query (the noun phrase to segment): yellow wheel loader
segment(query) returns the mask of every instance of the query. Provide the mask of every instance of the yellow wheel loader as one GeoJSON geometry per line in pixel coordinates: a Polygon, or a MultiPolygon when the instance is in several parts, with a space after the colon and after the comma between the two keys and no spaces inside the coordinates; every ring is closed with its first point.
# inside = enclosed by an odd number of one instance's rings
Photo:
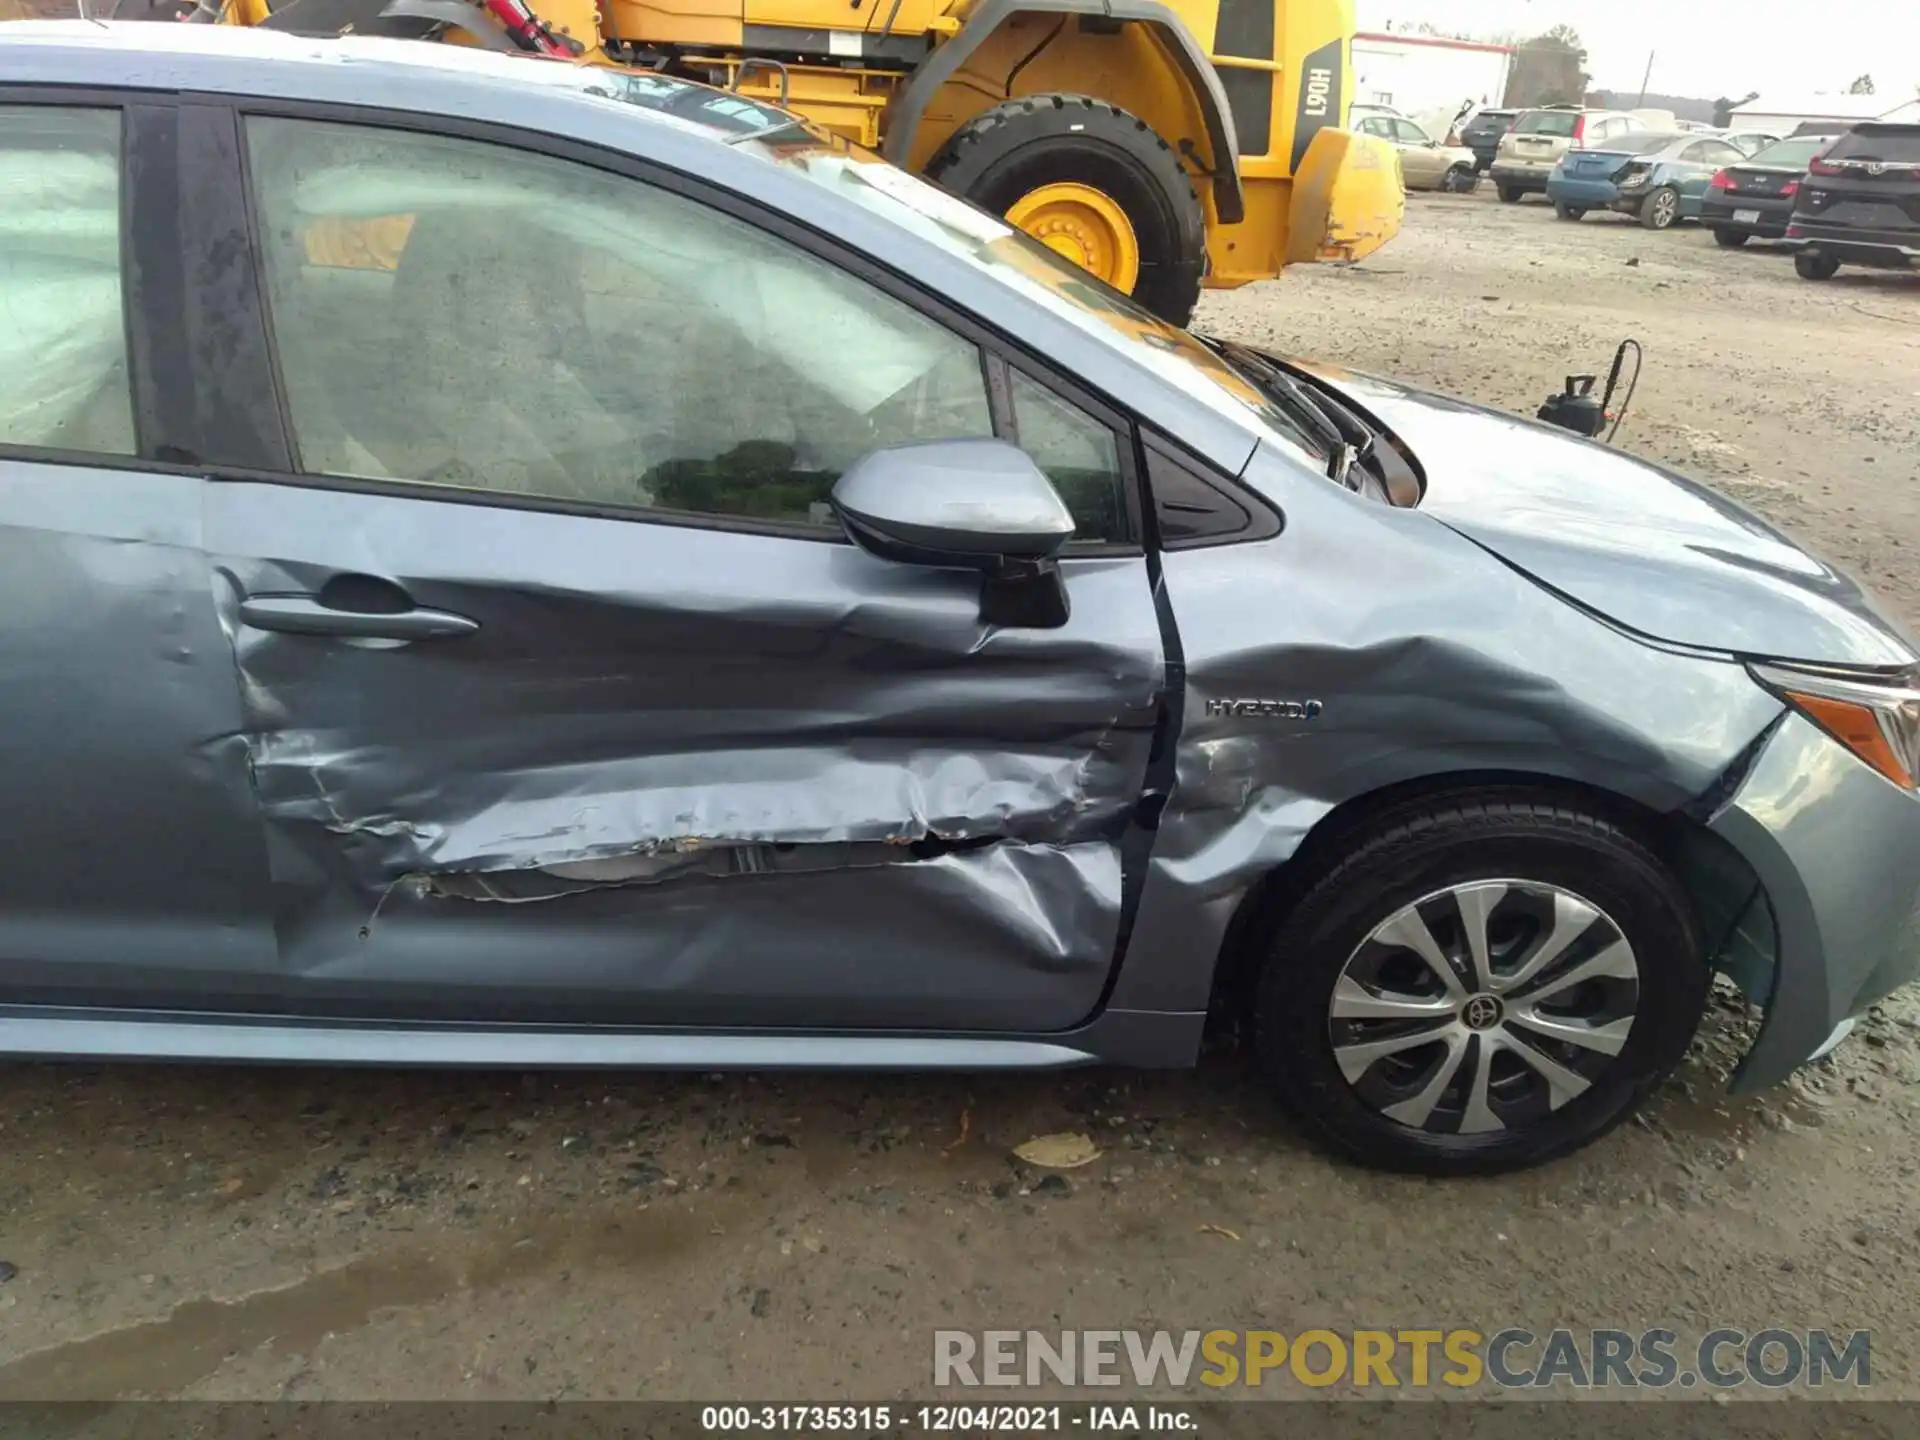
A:
{"type": "Polygon", "coordinates": [[[403,35],[673,74],[780,105],[999,214],[1170,321],[1187,323],[1203,285],[1230,287],[1276,275],[1290,262],[1362,259],[1397,233],[1405,203],[1395,154],[1386,143],[1345,130],[1354,0],[535,0],[394,0],[201,0],[186,18],[313,32],[403,35]]]}

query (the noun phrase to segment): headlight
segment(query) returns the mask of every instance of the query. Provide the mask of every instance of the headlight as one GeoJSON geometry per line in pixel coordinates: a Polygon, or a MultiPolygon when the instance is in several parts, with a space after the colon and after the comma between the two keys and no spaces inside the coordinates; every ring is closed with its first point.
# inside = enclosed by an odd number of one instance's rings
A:
{"type": "Polygon", "coordinates": [[[1920,788],[1920,669],[1890,678],[1852,676],[1773,665],[1754,665],[1748,667],[1755,679],[1815,723],[1864,762],[1897,785],[1910,791],[1920,788]]]}

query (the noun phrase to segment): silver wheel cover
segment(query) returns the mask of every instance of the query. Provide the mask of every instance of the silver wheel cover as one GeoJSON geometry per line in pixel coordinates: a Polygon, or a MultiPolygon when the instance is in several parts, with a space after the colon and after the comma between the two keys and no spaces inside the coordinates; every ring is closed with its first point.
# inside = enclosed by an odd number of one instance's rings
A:
{"type": "Polygon", "coordinates": [[[1560,887],[1534,881],[1499,879],[1463,883],[1404,905],[1369,933],[1348,959],[1335,985],[1329,1007],[1329,1036],[1337,1065],[1357,1099],[1408,1127],[1437,1133],[1478,1134],[1518,1128],[1553,1113],[1588,1090],[1627,1045],[1639,998],[1638,960],[1617,923],[1588,900],[1560,887]]]}

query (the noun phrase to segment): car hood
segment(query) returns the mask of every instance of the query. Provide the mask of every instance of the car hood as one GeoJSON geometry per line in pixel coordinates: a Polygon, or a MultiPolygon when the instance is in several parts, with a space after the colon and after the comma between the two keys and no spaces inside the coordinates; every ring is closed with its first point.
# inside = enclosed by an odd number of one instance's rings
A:
{"type": "Polygon", "coordinates": [[[1744,507],[1685,477],[1544,424],[1327,365],[1298,361],[1299,368],[1343,394],[1401,438],[1425,473],[1420,508],[1546,586],[1633,631],[1660,641],[1751,656],[1868,668],[1911,665],[1920,646],[1849,577],[1812,555],[1744,507]]]}

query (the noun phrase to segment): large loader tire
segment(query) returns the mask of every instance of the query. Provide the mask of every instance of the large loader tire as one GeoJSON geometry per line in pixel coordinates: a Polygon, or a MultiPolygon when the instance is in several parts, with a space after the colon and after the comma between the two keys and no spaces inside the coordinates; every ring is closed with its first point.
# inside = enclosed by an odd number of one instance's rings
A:
{"type": "Polygon", "coordinates": [[[1141,119],[1106,102],[1080,95],[1052,94],[1009,101],[985,111],[957,129],[927,166],[927,177],[1012,222],[1171,322],[1185,326],[1197,302],[1206,261],[1205,221],[1200,203],[1172,148],[1141,119]]]}

